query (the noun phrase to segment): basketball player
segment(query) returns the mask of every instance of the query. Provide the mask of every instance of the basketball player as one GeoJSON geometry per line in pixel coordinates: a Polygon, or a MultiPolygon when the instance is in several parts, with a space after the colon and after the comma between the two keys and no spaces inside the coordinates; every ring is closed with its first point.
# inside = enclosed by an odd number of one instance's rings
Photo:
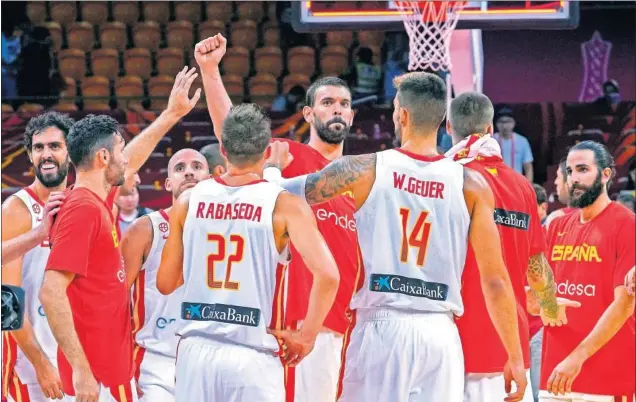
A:
{"type": "MultiPolygon", "coordinates": [[[[340,284],[335,301],[316,340],[315,351],[294,369],[288,371],[287,402],[314,402],[333,401],[336,396],[344,334],[351,320],[347,312],[349,303],[353,295],[355,279],[361,268],[358,252],[351,252],[358,248],[354,215],[355,207],[351,194],[345,193],[341,196],[312,207],[320,231],[335,258],[340,274],[340,284]]],[[[283,177],[288,178],[317,172],[343,154],[343,142],[350,130],[354,113],[351,107],[351,93],[346,83],[337,77],[325,77],[317,80],[308,88],[303,113],[305,120],[310,126],[310,137],[308,145],[285,139],[276,139],[286,143],[294,157],[289,164],[285,164],[282,173],[283,177]]],[[[202,72],[205,91],[214,127],[220,127],[231,106],[230,99],[219,75],[218,64],[225,52],[226,39],[220,34],[198,43],[195,53],[202,72]]],[[[293,245],[291,251],[292,257],[288,279],[288,296],[286,306],[286,326],[297,328],[307,313],[309,292],[313,277],[293,245]]]]}
{"type": "MultiPolygon", "coordinates": [[[[446,130],[452,136],[455,146],[445,155],[478,172],[487,182],[494,196],[494,218],[499,232],[505,265],[509,274],[517,302],[517,316],[526,370],[530,368],[530,345],[525,290],[526,281],[535,292],[544,317],[549,325],[563,325],[565,310],[560,318],[552,271],[545,257],[545,239],[533,186],[526,178],[504,163],[497,141],[492,137],[494,109],[490,99],[481,93],[465,92],[452,100],[446,130]]],[[[488,311],[479,282],[480,274],[473,250],[469,248],[462,280],[462,296],[465,308],[464,314],[457,322],[464,352],[466,377],[464,402],[481,402],[502,401],[506,398],[504,372],[507,359],[506,351],[488,317],[488,311]]],[[[533,402],[532,390],[528,386],[522,400],[526,402],[533,402]]]]}
{"type": "Polygon", "coordinates": [[[222,125],[222,144],[228,163],[228,171],[220,177],[204,181],[179,197],[170,214],[171,231],[164,249],[157,279],[157,288],[164,294],[172,292],[183,282],[182,322],[177,332],[181,337],[178,349],[175,398],[179,401],[222,401],[226,402],[283,401],[285,397],[284,372],[281,362],[275,355],[280,350],[276,338],[267,332],[271,329],[281,329],[283,324],[284,272],[288,257],[287,248],[291,240],[315,277],[310,295],[309,310],[301,328],[282,346],[283,358],[288,364],[295,365],[312,350],[317,335],[336,295],[339,278],[336,264],[316,226],[311,210],[305,202],[276,185],[261,180],[266,148],[271,140],[270,122],[254,104],[234,106],[222,125]]]}
{"type": "MultiPolygon", "coordinates": [[[[46,319],[41,305],[37,298],[37,293],[41,285],[45,267],[50,251],[47,235],[21,257],[17,258],[10,262],[3,260],[2,273],[2,284],[21,286],[25,291],[25,314],[23,327],[19,330],[3,334],[3,376],[2,393],[13,401],[25,400],[44,401],[48,398],[59,399],[63,397],[58,373],[56,356],[57,346],[46,319]]],[[[35,178],[32,184],[6,199],[2,207],[2,236],[3,248],[5,242],[38,229],[49,225],[49,219],[43,226],[45,203],[52,199],[51,193],[65,190],[69,164],[66,138],[74,121],[66,115],[55,112],[47,112],[31,119],[25,128],[24,145],[34,170],[35,178]]]]}
{"type": "MultiPolygon", "coordinates": [[[[222,154],[220,144],[209,144],[200,149],[200,153],[204,156],[207,161],[209,172],[212,177],[216,177],[224,174],[227,170],[227,162],[225,158],[222,154]]],[[[202,69],[202,74],[204,73],[202,69]]]]}
{"type": "Polygon", "coordinates": [[[44,241],[48,239],[49,232],[55,217],[64,199],[64,194],[61,192],[52,192],[48,200],[45,205],[43,213],[43,224],[37,226],[33,228],[28,232],[7,241],[2,242],[2,259],[5,264],[25,254],[34,248],[38,246],[44,241]]]}
{"type": "MultiPolygon", "coordinates": [[[[354,310],[352,331],[345,335],[346,350],[342,372],[341,402],[374,400],[463,401],[463,360],[461,346],[453,315],[462,315],[461,277],[469,241],[473,248],[488,309],[509,357],[505,372],[509,391],[511,378],[517,383],[517,391],[508,395],[511,400],[520,400],[527,383],[519,338],[513,289],[502,258],[498,231],[493,219],[494,205],[493,194],[482,174],[437,154],[436,141],[437,131],[445,116],[446,86],[438,76],[425,73],[408,73],[396,79],[397,94],[393,119],[402,148],[377,153],[339,158],[320,172],[282,182],[295,191],[299,190],[311,204],[320,203],[346,191],[352,192],[357,210],[355,216],[365,274],[361,275],[351,305],[354,310]]],[[[275,334],[286,342],[293,332],[276,330],[275,334]]]]}
{"type": "MultiPolygon", "coordinates": [[[[133,286],[133,331],[135,342],[133,353],[136,370],[135,376],[142,394],[141,400],[151,402],[174,402],[175,359],[178,339],[175,333],[176,320],[179,318],[182,287],[167,297],[160,294],[156,287],[157,270],[159,266],[162,251],[169,232],[169,209],[155,211],[134,221],[122,238],[122,252],[129,287],[133,286]]],[[[185,190],[193,187],[200,181],[209,177],[207,161],[200,153],[192,149],[182,149],[173,155],[168,164],[168,177],[165,182],[165,188],[172,193],[173,203],[185,190]]]]}
{"type": "Polygon", "coordinates": [[[540,401],[631,401],[634,397],[636,371],[633,318],[635,297],[629,295],[624,283],[625,276],[634,266],[636,256],[634,246],[636,241],[634,229],[636,222],[634,213],[618,203],[610,200],[608,192],[615,171],[613,158],[604,145],[591,141],[583,141],[572,147],[567,155],[567,180],[571,204],[577,211],[555,219],[550,226],[548,233],[550,262],[554,270],[559,294],[580,302],[582,307],[570,311],[566,327],[544,327],[540,401]]]}
{"type": "Polygon", "coordinates": [[[544,223],[547,231],[547,229],[552,221],[557,217],[565,215],[575,211],[577,209],[570,207],[570,198],[567,182],[566,161],[567,158],[563,158],[560,163],[556,173],[554,183],[558,200],[562,204],[566,206],[557,210],[549,214],[544,223]]]}
{"type": "Polygon", "coordinates": [[[69,157],[77,169],[75,188],[71,188],[51,230],[51,250],[39,295],[50,327],[59,345],[58,362],[63,392],[79,402],[138,400],[134,389],[129,295],[112,208],[117,186],[121,185],[141,167],[162,137],[184,116],[193,108],[201,94],[199,89],[191,100],[187,93],[197,74],[184,68],[177,76],[165,111],[124,149],[124,140],[114,119],[107,116],[88,116],[74,124],[68,136],[69,157]]]}

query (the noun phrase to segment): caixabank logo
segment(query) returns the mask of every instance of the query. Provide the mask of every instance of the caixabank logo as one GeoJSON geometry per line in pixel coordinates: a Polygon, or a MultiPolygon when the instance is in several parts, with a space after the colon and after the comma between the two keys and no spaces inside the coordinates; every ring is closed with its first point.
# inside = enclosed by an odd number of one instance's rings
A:
{"type": "Polygon", "coordinates": [[[389,293],[397,293],[411,296],[422,297],[433,300],[441,301],[445,301],[447,298],[448,285],[432,282],[428,282],[415,278],[411,278],[397,275],[385,274],[371,274],[370,291],[389,293]]]}
{"type": "Polygon", "coordinates": [[[501,225],[513,228],[529,231],[530,217],[528,214],[520,212],[514,211],[510,211],[498,208],[495,208],[494,213],[494,217],[496,225],[501,225]]]}
{"type": "Polygon", "coordinates": [[[185,320],[198,321],[213,321],[225,323],[258,327],[261,315],[259,309],[232,305],[183,302],[181,312],[181,318],[185,320]]]}

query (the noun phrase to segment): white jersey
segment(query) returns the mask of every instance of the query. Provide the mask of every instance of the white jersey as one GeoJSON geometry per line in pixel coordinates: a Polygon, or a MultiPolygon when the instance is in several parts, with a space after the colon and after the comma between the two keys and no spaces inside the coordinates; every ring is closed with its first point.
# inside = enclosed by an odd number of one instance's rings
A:
{"type": "Polygon", "coordinates": [[[279,255],[273,232],[273,213],[278,196],[284,189],[265,180],[238,187],[228,186],[219,179],[210,179],[199,183],[192,191],[183,233],[184,255],[183,273],[185,283],[178,334],[184,337],[201,337],[248,346],[262,350],[278,351],[276,338],[266,333],[266,328],[282,328],[284,291],[284,278],[288,255],[287,250],[279,255]]]}
{"type": "MultiPolygon", "coordinates": [[[[23,256],[22,265],[22,287],[25,292],[25,313],[33,327],[35,336],[46,356],[53,365],[57,368],[57,344],[45,316],[44,310],[39,300],[38,295],[43,281],[45,269],[50,252],[50,246],[47,240],[30,250],[23,256]]],[[[43,222],[44,205],[30,189],[24,188],[13,195],[22,200],[30,212],[31,220],[31,227],[35,228],[43,222]]],[[[15,368],[17,374],[22,383],[27,384],[37,383],[35,370],[18,346],[15,368]]]]}
{"type": "Polygon", "coordinates": [[[457,315],[464,313],[461,295],[461,278],[466,257],[470,219],[463,194],[463,166],[443,157],[425,158],[399,150],[389,150],[377,153],[376,178],[367,200],[355,214],[359,241],[365,270],[364,285],[354,296],[351,303],[351,309],[390,308],[431,312],[452,312],[457,315]]]}
{"type": "Polygon", "coordinates": [[[164,211],[155,211],[145,216],[151,221],[153,231],[151,248],[132,290],[134,303],[133,313],[135,341],[137,345],[151,352],[175,358],[177,345],[179,337],[175,333],[180,312],[180,305],[183,293],[183,287],[177,288],[172,294],[165,296],[160,293],[156,286],[157,273],[161,260],[162,251],[169,233],[168,217],[164,211]]]}

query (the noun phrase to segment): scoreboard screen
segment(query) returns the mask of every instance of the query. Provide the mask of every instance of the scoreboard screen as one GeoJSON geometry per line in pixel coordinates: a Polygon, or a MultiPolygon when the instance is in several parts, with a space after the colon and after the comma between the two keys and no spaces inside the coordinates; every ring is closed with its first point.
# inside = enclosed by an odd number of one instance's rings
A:
{"type": "MultiPolygon", "coordinates": [[[[457,29],[485,29],[494,30],[517,29],[572,29],[578,27],[579,15],[579,1],[497,1],[468,1],[459,14],[457,29]]],[[[298,32],[316,32],[334,30],[385,30],[390,31],[403,29],[401,16],[395,1],[304,1],[292,2],[293,26],[298,32]]]]}

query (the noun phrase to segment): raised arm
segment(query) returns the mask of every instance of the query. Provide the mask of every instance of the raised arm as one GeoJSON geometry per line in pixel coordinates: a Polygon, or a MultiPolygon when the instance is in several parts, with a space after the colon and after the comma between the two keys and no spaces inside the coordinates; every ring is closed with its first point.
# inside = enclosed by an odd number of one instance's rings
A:
{"type": "Polygon", "coordinates": [[[157,289],[164,295],[169,295],[184,283],[183,272],[183,265],[184,251],[182,238],[184,225],[187,214],[191,191],[187,190],[181,194],[171,209],[169,218],[170,226],[170,230],[168,238],[163,248],[161,261],[157,275],[157,289]]]}
{"type": "MultiPolygon", "coordinates": [[[[21,286],[22,282],[22,266],[23,260],[22,255],[34,247],[38,246],[46,237],[33,245],[23,238],[34,236],[34,232],[39,238],[38,228],[31,229],[31,216],[25,204],[17,197],[13,196],[8,198],[2,206],[2,257],[3,261],[2,270],[2,284],[21,286]],[[16,250],[20,253],[10,261],[5,260],[5,247],[10,248],[7,254],[14,254],[16,250]]],[[[46,397],[61,397],[61,383],[56,369],[48,359],[38,342],[32,325],[25,314],[22,328],[10,333],[20,349],[35,369],[39,384],[46,397]]]]}
{"type": "Polygon", "coordinates": [[[204,39],[195,46],[195,58],[201,70],[202,77],[208,110],[213,124],[214,132],[220,144],[221,142],[223,122],[231,107],[232,103],[223,84],[221,75],[219,69],[219,64],[226,51],[227,40],[220,34],[204,39]]]}
{"type": "Polygon", "coordinates": [[[501,248],[500,236],[494,220],[494,197],[487,182],[478,172],[465,168],[464,183],[464,195],[471,218],[469,233],[469,241],[473,249],[480,275],[482,289],[490,317],[507,352],[509,360],[506,369],[512,371],[503,373],[506,377],[506,392],[510,392],[510,374],[518,386],[514,396],[520,400],[524,394],[527,383],[518,327],[516,302],[510,278],[504,263],[501,248]]]}
{"type": "Polygon", "coordinates": [[[135,220],[128,229],[122,236],[121,247],[125,268],[128,287],[130,288],[135,282],[148,255],[152,246],[153,232],[152,224],[150,220],[146,215],[135,220]]]}
{"type": "Polygon", "coordinates": [[[189,90],[197,75],[196,68],[192,68],[188,71],[187,65],[182,71],[177,74],[169,99],[167,108],[145,129],[138,135],[125,147],[124,152],[128,162],[125,174],[126,179],[131,178],[141,167],[147,160],[159,142],[177,122],[191,111],[199,100],[201,93],[200,87],[191,99],[188,96],[189,90]]]}
{"type": "Polygon", "coordinates": [[[274,334],[283,338],[284,342],[291,344],[289,353],[286,357],[288,363],[294,365],[301,361],[312,349],[317,335],[321,328],[326,317],[334,302],[339,282],[339,272],[332,254],[319,231],[311,208],[300,198],[288,193],[281,193],[277,200],[274,214],[275,228],[282,226],[286,233],[278,238],[288,238],[302,257],[313,276],[313,282],[309,297],[309,303],[307,313],[302,326],[297,332],[283,331],[274,331],[274,334]]]}

